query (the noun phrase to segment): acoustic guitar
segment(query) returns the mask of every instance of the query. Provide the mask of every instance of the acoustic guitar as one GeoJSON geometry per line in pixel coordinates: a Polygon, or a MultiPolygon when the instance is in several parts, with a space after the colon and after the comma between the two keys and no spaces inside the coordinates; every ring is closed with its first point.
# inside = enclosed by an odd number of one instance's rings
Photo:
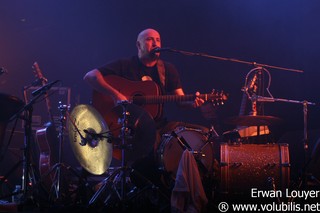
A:
{"type": "MultiPolygon", "coordinates": [[[[151,81],[132,81],[118,76],[112,75],[104,76],[104,80],[110,85],[126,96],[129,100],[129,102],[137,105],[141,107],[145,110],[150,113],[151,117],[156,120],[161,117],[162,108],[164,103],[169,102],[177,102],[192,101],[196,98],[195,94],[185,95],[161,95],[160,90],[158,86],[155,82],[151,81]]],[[[114,102],[111,96],[103,94],[95,90],[93,91],[92,102],[93,106],[105,117],[110,110],[115,106],[114,102]]],[[[227,95],[222,92],[217,91],[213,90],[213,92],[209,94],[200,94],[200,98],[204,99],[206,101],[210,101],[216,104],[220,104],[227,100],[227,95]]]]}
{"type": "MultiPolygon", "coordinates": [[[[43,181],[45,188],[49,189],[52,184],[52,179],[51,174],[48,174],[51,168],[51,164],[55,157],[52,157],[52,152],[51,148],[57,141],[57,136],[56,129],[54,125],[54,121],[52,113],[50,100],[48,96],[48,93],[45,93],[45,99],[49,120],[49,122],[45,124],[44,128],[36,130],[36,139],[39,149],[39,170],[40,174],[43,178],[42,182],[43,181]]],[[[34,62],[33,66],[35,77],[40,81],[42,86],[43,86],[47,83],[47,79],[43,76],[42,71],[41,71],[37,62],[34,62]]]]}

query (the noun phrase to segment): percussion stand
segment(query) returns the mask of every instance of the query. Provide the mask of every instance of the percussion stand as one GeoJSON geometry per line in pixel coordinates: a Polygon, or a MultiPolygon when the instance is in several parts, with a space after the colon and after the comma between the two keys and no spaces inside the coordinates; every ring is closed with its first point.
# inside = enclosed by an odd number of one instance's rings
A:
{"type": "Polygon", "coordinates": [[[126,176],[125,174],[127,170],[128,170],[126,161],[125,150],[129,148],[130,147],[126,142],[127,138],[130,137],[130,132],[128,126],[128,119],[129,113],[127,110],[128,101],[124,101],[119,103],[122,107],[123,111],[122,115],[123,117],[119,120],[122,124],[120,136],[121,140],[121,145],[119,146],[121,150],[121,167],[120,167],[113,172],[110,176],[103,180],[103,184],[99,189],[93,196],[89,202],[89,206],[92,206],[100,196],[106,189],[110,189],[112,191],[107,197],[104,201],[104,204],[107,205],[108,201],[111,197],[111,193],[114,192],[117,196],[120,202],[124,202],[126,198],[126,176]],[[120,180],[120,194],[116,187],[116,183],[120,180]]]}
{"type": "MultiPolygon", "coordinates": [[[[120,121],[122,126],[120,134],[121,142],[119,146],[121,150],[121,167],[117,168],[112,174],[102,181],[102,185],[89,201],[89,207],[92,207],[102,194],[107,190],[109,191],[106,197],[103,202],[106,207],[113,202],[112,197],[115,193],[117,199],[119,203],[113,203],[111,204],[122,208],[122,210],[126,210],[126,201],[128,201],[136,195],[132,195],[128,196],[127,192],[126,181],[127,177],[126,173],[133,170],[127,166],[126,157],[126,150],[132,148],[132,144],[127,144],[127,139],[131,138],[131,132],[128,126],[128,118],[130,114],[127,109],[129,102],[127,101],[123,101],[118,104],[122,106],[122,118],[118,120],[120,121]],[[117,189],[117,186],[120,181],[120,189],[117,189]]],[[[137,172],[136,172],[139,177],[147,181],[149,185],[153,185],[151,182],[137,172]]]]}

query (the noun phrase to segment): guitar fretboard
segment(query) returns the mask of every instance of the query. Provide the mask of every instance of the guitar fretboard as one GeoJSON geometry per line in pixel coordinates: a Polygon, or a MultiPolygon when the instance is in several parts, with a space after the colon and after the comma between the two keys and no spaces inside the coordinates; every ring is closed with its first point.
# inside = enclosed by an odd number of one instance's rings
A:
{"type": "MultiPolygon", "coordinates": [[[[136,96],[132,97],[132,99],[133,103],[138,104],[156,104],[168,102],[178,102],[193,101],[196,97],[197,96],[193,94],[189,94],[191,95],[171,95],[151,96],[136,96]]],[[[225,95],[217,94],[202,94],[198,96],[197,97],[204,99],[205,101],[208,100],[214,100],[218,102],[222,102],[228,99],[227,98],[225,95]]]]}

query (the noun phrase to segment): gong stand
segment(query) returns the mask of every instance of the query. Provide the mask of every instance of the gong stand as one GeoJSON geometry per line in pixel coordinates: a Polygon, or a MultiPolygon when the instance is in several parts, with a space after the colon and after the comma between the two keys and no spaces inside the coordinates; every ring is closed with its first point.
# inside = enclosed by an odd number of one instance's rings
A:
{"type": "Polygon", "coordinates": [[[122,125],[120,134],[121,142],[119,146],[121,150],[121,167],[115,170],[112,174],[102,181],[102,185],[89,201],[89,207],[93,205],[108,188],[110,191],[108,195],[104,200],[104,205],[108,206],[108,200],[112,199],[112,195],[115,194],[122,208],[125,208],[124,204],[127,199],[126,180],[126,172],[130,169],[127,167],[126,156],[126,150],[132,148],[132,144],[127,144],[127,139],[132,136],[128,125],[128,119],[130,115],[127,109],[129,102],[127,101],[123,101],[118,104],[122,107],[122,117],[120,120],[121,125],[122,125]],[[120,188],[118,192],[117,184],[120,180],[120,188]]]}

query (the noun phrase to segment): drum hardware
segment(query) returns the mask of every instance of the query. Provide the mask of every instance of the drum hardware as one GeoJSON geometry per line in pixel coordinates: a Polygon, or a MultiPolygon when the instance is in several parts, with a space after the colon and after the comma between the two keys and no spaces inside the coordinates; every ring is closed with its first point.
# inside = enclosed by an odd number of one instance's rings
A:
{"type": "Polygon", "coordinates": [[[172,130],[171,135],[176,138],[179,143],[179,144],[183,150],[187,150],[186,149],[190,151],[192,151],[192,149],[185,139],[183,138],[185,137],[178,137],[178,135],[173,131],[172,130]]]}
{"type": "Polygon", "coordinates": [[[214,125],[212,124],[209,130],[208,135],[208,141],[212,140],[210,139],[216,140],[214,139],[219,139],[220,137],[220,136],[215,129],[214,125]]]}
{"type": "Polygon", "coordinates": [[[163,134],[162,137],[161,142],[157,151],[157,154],[159,162],[159,168],[163,171],[165,175],[168,174],[164,181],[165,185],[169,185],[175,179],[181,157],[183,153],[186,149],[193,153],[198,165],[200,170],[205,174],[208,172],[213,171],[213,148],[212,143],[208,141],[208,137],[206,133],[199,129],[190,128],[184,127],[176,127],[174,131],[169,134],[163,134]]]}
{"type": "MultiPolygon", "coordinates": [[[[202,170],[203,171],[207,172],[208,170],[205,166],[201,161],[201,157],[202,158],[206,157],[206,154],[201,151],[195,150],[193,150],[193,149],[185,139],[183,136],[179,137],[175,132],[176,131],[172,131],[171,134],[174,138],[176,138],[179,143],[179,144],[183,150],[187,150],[192,153],[197,163],[202,170]]],[[[184,129],[186,129],[185,127],[184,129]]],[[[195,131],[197,131],[196,129],[195,131]]]]}
{"type": "Polygon", "coordinates": [[[230,167],[236,168],[241,166],[244,164],[240,162],[235,162],[231,164],[230,167]]]}
{"type": "Polygon", "coordinates": [[[122,117],[119,118],[118,121],[121,125],[120,135],[119,136],[121,143],[116,145],[117,148],[121,149],[121,167],[117,168],[113,173],[101,182],[100,187],[90,200],[88,206],[89,208],[94,206],[98,199],[104,196],[103,203],[105,207],[110,207],[114,206],[123,208],[125,210],[127,206],[129,200],[134,198],[140,193],[149,188],[155,189],[156,187],[151,182],[138,172],[133,169],[126,164],[128,164],[126,156],[126,151],[134,149],[133,144],[129,144],[129,140],[134,138],[132,134],[134,132],[131,128],[129,120],[134,116],[128,110],[130,105],[128,101],[123,101],[118,103],[118,106],[121,106],[122,112],[122,117]],[[137,191],[135,186],[131,191],[128,185],[129,183],[129,173],[134,173],[148,183],[141,191],[137,191]]]}
{"type": "Polygon", "coordinates": [[[197,156],[197,158],[203,157],[207,156],[203,153],[198,151],[191,151],[191,153],[195,156],[197,156]]]}

